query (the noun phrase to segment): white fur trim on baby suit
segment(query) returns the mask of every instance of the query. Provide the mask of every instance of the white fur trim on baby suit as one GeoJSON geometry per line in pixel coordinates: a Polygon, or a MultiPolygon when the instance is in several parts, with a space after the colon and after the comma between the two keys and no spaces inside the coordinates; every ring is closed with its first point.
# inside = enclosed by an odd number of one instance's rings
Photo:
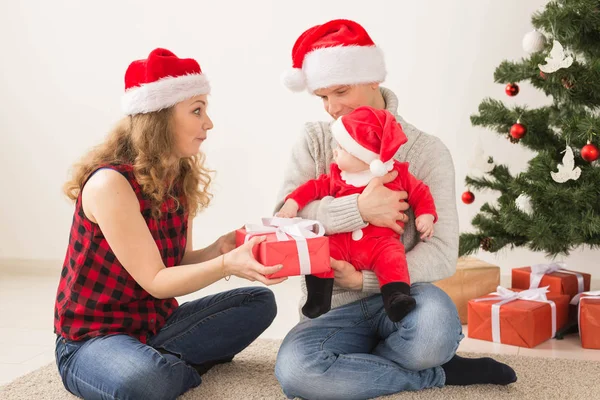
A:
{"type": "Polygon", "coordinates": [[[177,77],[166,77],[154,82],[131,88],[123,95],[121,103],[123,112],[127,115],[152,112],[173,106],[178,103],[196,96],[210,93],[210,84],[205,74],[189,74],[177,77]]]}
{"type": "Polygon", "coordinates": [[[316,49],[307,54],[304,59],[302,67],[305,77],[307,88],[311,93],[318,89],[339,85],[379,82],[384,82],[386,75],[386,71],[383,53],[377,46],[337,46],[316,49]]]}

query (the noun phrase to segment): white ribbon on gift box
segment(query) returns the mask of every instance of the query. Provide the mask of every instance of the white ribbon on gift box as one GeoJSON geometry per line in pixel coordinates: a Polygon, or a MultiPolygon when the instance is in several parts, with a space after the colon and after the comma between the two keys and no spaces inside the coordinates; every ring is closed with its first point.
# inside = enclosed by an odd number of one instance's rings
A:
{"type": "Polygon", "coordinates": [[[501,343],[500,326],[500,307],[503,305],[516,300],[524,300],[548,303],[551,307],[552,321],[552,339],[556,333],[556,304],[552,301],[547,299],[548,287],[530,289],[519,292],[514,292],[501,286],[497,286],[497,292],[490,293],[495,296],[484,298],[475,299],[474,302],[496,300],[500,300],[500,302],[492,305],[492,311],[491,315],[492,319],[492,340],[497,343],[501,343]]]}
{"type": "Polygon", "coordinates": [[[544,275],[549,274],[556,272],[575,275],[578,281],[578,293],[585,291],[584,284],[584,280],[583,275],[579,273],[574,271],[570,271],[565,269],[566,265],[564,262],[555,262],[557,263],[543,264],[536,264],[531,266],[530,283],[530,289],[538,288],[544,275]]]}
{"type": "MultiPolygon", "coordinates": [[[[596,290],[598,291],[591,291],[579,293],[578,295],[574,296],[570,303],[572,305],[578,305],[578,325],[580,328],[580,322],[581,304],[583,299],[590,298],[600,298],[600,290],[596,290]]],[[[581,338],[581,329],[579,329],[579,334],[581,338]]]]}
{"type": "Polygon", "coordinates": [[[325,231],[324,226],[318,221],[299,218],[284,218],[275,217],[271,218],[262,218],[262,225],[254,224],[249,224],[245,225],[246,232],[245,243],[252,237],[275,233],[278,241],[287,241],[293,239],[296,243],[299,260],[301,275],[307,275],[311,274],[312,269],[307,239],[325,236],[325,231]]]}

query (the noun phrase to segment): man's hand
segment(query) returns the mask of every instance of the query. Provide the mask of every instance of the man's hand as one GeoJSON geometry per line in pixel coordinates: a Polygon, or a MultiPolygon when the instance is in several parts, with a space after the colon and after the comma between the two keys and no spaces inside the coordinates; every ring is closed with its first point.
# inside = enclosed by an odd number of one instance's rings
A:
{"type": "Polygon", "coordinates": [[[349,290],[357,291],[361,291],[363,287],[363,276],[362,272],[357,270],[349,263],[345,261],[336,260],[332,258],[330,258],[331,267],[334,271],[334,282],[342,288],[349,290]]]}
{"type": "Polygon", "coordinates": [[[403,233],[402,227],[398,225],[397,221],[408,222],[408,217],[403,213],[409,208],[408,203],[404,201],[408,196],[407,192],[403,191],[394,191],[385,187],[384,185],[393,181],[397,178],[398,172],[394,170],[383,177],[372,179],[361,194],[358,197],[358,205],[359,211],[364,221],[370,224],[380,227],[386,227],[390,228],[399,234],[403,233]]]}

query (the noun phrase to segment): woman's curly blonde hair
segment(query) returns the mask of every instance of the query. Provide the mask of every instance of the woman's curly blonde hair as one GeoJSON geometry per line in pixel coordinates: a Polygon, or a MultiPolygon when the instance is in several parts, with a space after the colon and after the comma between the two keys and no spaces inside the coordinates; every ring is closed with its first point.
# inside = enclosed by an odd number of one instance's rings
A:
{"type": "Polygon", "coordinates": [[[160,217],[162,204],[169,198],[174,199],[177,207],[183,207],[192,218],[202,209],[207,207],[212,197],[208,190],[211,180],[210,171],[204,167],[204,155],[200,153],[194,157],[180,158],[174,157],[174,140],[172,132],[172,107],[161,111],[135,115],[123,118],[109,134],[106,140],[86,154],[73,168],[72,178],[64,185],[63,190],[67,197],[74,201],[78,198],[84,184],[88,178],[98,167],[108,164],[132,164],[135,177],[141,187],[143,192],[151,202],[152,215],[155,219],[160,217]],[[183,196],[184,204],[180,204],[178,193],[183,196]]]}

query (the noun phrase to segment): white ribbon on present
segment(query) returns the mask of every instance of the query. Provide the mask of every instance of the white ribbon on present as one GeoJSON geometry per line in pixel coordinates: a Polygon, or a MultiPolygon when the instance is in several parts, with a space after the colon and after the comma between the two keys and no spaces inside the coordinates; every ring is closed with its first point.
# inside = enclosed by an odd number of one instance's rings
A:
{"type": "MultiPolygon", "coordinates": [[[[583,299],[588,298],[600,298],[600,290],[596,290],[598,291],[591,291],[579,293],[578,295],[574,296],[570,303],[572,305],[578,305],[578,325],[580,328],[580,321],[581,303],[583,299]]],[[[579,334],[581,338],[581,329],[579,329],[579,334]]]]}
{"type": "Polygon", "coordinates": [[[549,304],[551,306],[552,322],[552,338],[555,337],[557,324],[556,319],[556,306],[554,302],[547,299],[548,287],[530,289],[519,292],[514,292],[501,286],[497,286],[497,292],[491,293],[492,297],[475,299],[474,301],[477,302],[482,301],[499,300],[499,302],[492,305],[492,340],[497,343],[501,343],[500,326],[500,307],[503,305],[516,300],[522,300],[542,302],[549,304]]]}
{"type": "Polygon", "coordinates": [[[583,275],[579,273],[574,271],[570,271],[565,269],[567,263],[561,262],[555,262],[557,263],[543,264],[536,264],[531,266],[530,283],[530,289],[538,288],[544,275],[549,274],[556,272],[575,275],[578,281],[578,293],[582,293],[585,289],[584,288],[584,280],[583,275]]]}
{"type": "Polygon", "coordinates": [[[275,233],[278,241],[282,241],[295,240],[298,253],[301,275],[307,275],[311,274],[312,269],[308,247],[307,239],[325,236],[325,227],[318,221],[299,218],[284,218],[275,217],[271,218],[262,218],[262,225],[254,224],[249,224],[245,225],[246,232],[245,243],[252,237],[275,233]]]}

